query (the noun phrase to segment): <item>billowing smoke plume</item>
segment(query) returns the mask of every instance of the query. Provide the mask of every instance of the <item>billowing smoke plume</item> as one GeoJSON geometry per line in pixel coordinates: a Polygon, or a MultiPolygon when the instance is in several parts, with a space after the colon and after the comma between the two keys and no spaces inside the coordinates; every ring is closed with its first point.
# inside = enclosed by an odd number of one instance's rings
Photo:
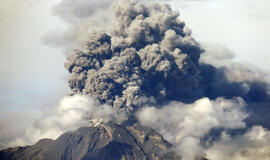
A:
{"type": "MultiPolygon", "coordinates": [[[[207,97],[214,100],[219,97],[224,97],[230,99],[234,97],[242,97],[248,104],[248,109],[253,110],[252,106],[257,105],[268,105],[270,101],[269,91],[269,82],[265,81],[265,75],[257,70],[251,69],[243,65],[236,63],[221,62],[219,66],[216,60],[230,59],[231,55],[225,50],[222,57],[222,49],[213,50],[219,54],[206,54],[199,63],[200,55],[204,52],[200,46],[191,36],[191,32],[179,18],[179,13],[174,11],[167,5],[161,4],[143,5],[142,3],[127,1],[123,1],[114,5],[115,18],[115,22],[110,35],[104,32],[92,33],[85,44],[84,49],[75,51],[69,55],[68,60],[65,66],[71,74],[69,80],[69,84],[74,94],[81,93],[96,97],[102,103],[107,103],[122,112],[133,114],[135,109],[139,108],[147,102],[157,105],[163,105],[173,100],[191,103],[200,98],[207,97]],[[212,64],[207,64],[206,62],[212,62],[212,64]]],[[[250,120],[249,123],[256,123],[250,120]]]]}
{"type": "MultiPolygon", "coordinates": [[[[222,53],[214,55],[207,52],[199,62],[203,49],[191,36],[191,32],[178,17],[179,13],[173,11],[168,5],[154,4],[147,6],[137,2],[123,1],[114,5],[115,17],[115,23],[110,34],[104,32],[92,33],[83,50],[76,50],[69,56],[65,66],[71,74],[69,80],[69,84],[74,94],[83,94],[96,97],[102,104],[108,104],[121,113],[127,114],[133,120],[136,111],[137,119],[141,124],[152,127],[157,130],[176,146],[176,150],[185,159],[194,159],[198,157],[211,157],[220,156],[221,148],[224,142],[223,137],[227,132],[240,129],[239,138],[247,127],[258,123],[257,119],[265,110],[270,111],[265,106],[269,105],[270,100],[269,91],[269,83],[262,72],[237,63],[228,62],[233,56],[226,50],[222,53]],[[212,130],[222,130],[215,138],[211,137],[212,130]],[[219,65],[218,61],[223,61],[219,65]],[[155,107],[145,107],[146,105],[155,107]]],[[[259,125],[267,126],[269,121],[263,117],[259,125]]],[[[224,160],[232,154],[238,154],[238,150],[233,153],[224,153],[224,160]]],[[[269,152],[264,150],[260,157],[269,152]]],[[[249,135],[251,131],[247,131],[243,136],[249,135]]]]}
{"type": "Polygon", "coordinates": [[[162,102],[170,100],[187,100],[192,101],[197,98],[197,94],[200,93],[199,88],[199,81],[200,81],[198,60],[202,51],[199,45],[192,39],[189,29],[186,28],[184,23],[178,19],[179,13],[172,11],[168,5],[163,5],[155,4],[147,7],[139,3],[126,1],[115,5],[115,16],[117,21],[112,36],[105,33],[93,33],[89,38],[83,50],[76,50],[69,56],[65,66],[71,74],[69,80],[69,84],[74,94],[79,93],[88,94],[95,97],[102,103],[106,103],[126,112],[131,113],[142,103],[144,97],[149,98],[153,98],[153,102],[162,102]]]}
{"type": "Polygon", "coordinates": [[[201,83],[204,89],[204,96],[214,99],[221,96],[229,99],[235,97],[242,97],[247,104],[247,109],[250,113],[250,115],[246,121],[249,126],[254,125],[262,125],[265,127],[270,128],[270,121],[269,116],[267,116],[270,111],[270,74],[263,71],[257,67],[249,64],[242,64],[232,61],[233,56],[231,52],[227,49],[221,46],[214,46],[209,46],[205,47],[206,52],[202,54],[200,61],[201,76],[203,76],[203,80],[201,83]]]}
{"type": "MultiPolygon", "coordinates": [[[[243,133],[246,127],[259,123],[264,126],[268,126],[268,120],[264,118],[258,123],[258,118],[265,111],[270,110],[264,106],[268,106],[270,101],[269,90],[269,82],[265,79],[266,75],[253,67],[249,67],[230,61],[233,56],[228,50],[214,50],[218,54],[206,52],[200,60],[203,49],[191,36],[191,32],[178,17],[179,13],[172,11],[168,5],[153,4],[147,6],[137,2],[123,1],[114,5],[115,17],[116,21],[109,34],[104,32],[92,33],[83,50],[76,50],[69,56],[65,66],[71,74],[69,81],[73,94],[84,94],[95,97],[103,104],[112,105],[118,112],[126,114],[133,120],[135,111],[137,120],[143,125],[150,126],[157,130],[176,146],[177,152],[185,159],[194,159],[198,157],[207,157],[214,158],[220,154],[223,141],[222,137],[229,131],[241,129],[243,133]],[[211,134],[212,130],[221,130],[214,139],[211,134]],[[221,136],[220,140],[216,141],[217,137],[221,136]],[[144,107],[148,105],[153,107],[144,107]]],[[[231,153],[224,153],[223,157],[229,157],[231,153]]],[[[243,134],[244,138],[249,132],[243,134]]],[[[259,155],[267,154],[267,151],[259,155]]]]}

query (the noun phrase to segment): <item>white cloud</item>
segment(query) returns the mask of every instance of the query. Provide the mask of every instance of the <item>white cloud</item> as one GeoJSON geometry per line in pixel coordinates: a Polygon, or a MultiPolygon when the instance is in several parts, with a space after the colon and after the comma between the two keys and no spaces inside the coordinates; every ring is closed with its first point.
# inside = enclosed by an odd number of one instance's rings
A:
{"type": "Polygon", "coordinates": [[[48,138],[55,139],[62,134],[67,131],[76,129],[82,126],[86,126],[90,124],[92,119],[100,119],[103,121],[113,121],[117,123],[121,123],[122,121],[127,120],[125,114],[120,113],[115,109],[108,105],[100,105],[97,101],[92,98],[88,96],[80,95],[75,95],[73,96],[67,96],[62,99],[57,107],[52,109],[50,114],[48,113],[39,119],[34,122],[33,124],[26,128],[25,135],[19,136],[13,140],[8,143],[8,146],[14,146],[21,145],[32,144],[43,138],[48,138]]]}
{"type": "Polygon", "coordinates": [[[270,154],[270,131],[260,126],[254,126],[242,135],[234,138],[231,137],[225,133],[224,133],[219,141],[215,142],[215,144],[206,150],[207,158],[215,160],[217,159],[220,160],[252,160],[256,159],[261,160],[269,160],[270,154]]]}
{"type": "Polygon", "coordinates": [[[182,155],[184,159],[193,159],[197,156],[203,156],[203,149],[199,146],[201,137],[202,139],[211,129],[216,128],[226,128],[230,129],[245,128],[244,119],[249,115],[243,111],[245,105],[244,101],[240,98],[236,98],[231,100],[227,100],[223,98],[219,98],[214,101],[212,101],[207,98],[203,98],[198,100],[192,104],[187,104],[176,102],[170,104],[166,106],[159,109],[155,107],[146,107],[137,112],[137,117],[142,125],[148,126],[153,128],[160,132],[166,139],[177,146],[178,152],[182,155]]]}

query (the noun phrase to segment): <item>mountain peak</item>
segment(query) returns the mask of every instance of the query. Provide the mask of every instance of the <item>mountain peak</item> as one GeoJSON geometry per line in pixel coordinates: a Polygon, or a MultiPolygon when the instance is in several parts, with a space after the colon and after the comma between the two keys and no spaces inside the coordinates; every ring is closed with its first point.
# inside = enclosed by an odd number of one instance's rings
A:
{"type": "Polygon", "coordinates": [[[131,126],[118,125],[110,122],[106,123],[104,122],[94,121],[88,126],[80,128],[76,130],[67,132],[63,134],[55,140],[47,139],[43,139],[31,146],[11,148],[0,151],[0,160],[8,159],[13,160],[23,160],[30,159],[35,160],[60,159],[69,160],[73,159],[80,160],[106,160],[118,160],[122,159],[133,160],[150,160],[173,159],[180,159],[175,152],[171,151],[173,145],[168,142],[156,131],[150,128],[144,127],[138,124],[135,124],[131,126]]]}

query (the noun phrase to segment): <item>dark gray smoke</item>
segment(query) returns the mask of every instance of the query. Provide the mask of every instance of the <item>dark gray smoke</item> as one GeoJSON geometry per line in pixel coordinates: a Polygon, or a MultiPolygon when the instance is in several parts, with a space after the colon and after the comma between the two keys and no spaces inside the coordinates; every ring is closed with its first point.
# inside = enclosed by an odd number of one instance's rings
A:
{"type": "Polygon", "coordinates": [[[154,102],[162,102],[170,100],[188,100],[193,101],[198,97],[200,76],[199,73],[199,60],[202,50],[196,41],[191,37],[191,33],[184,23],[178,19],[179,13],[174,11],[167,5],[156,4],[148,6],[136,2],[124,1],[121,3],[116,4],[114,8],[115,12],[116,22],[112,36],[105,33],[93,33],[89,38],[83,50],[76,50],[69,56],[65,66],[71,74],[69,80],[70,87],[74,93],[79,93],[88,94],[95,97],[102,103],[106,103],[112,105],[116,108],[131,112],[143,102],[142,98],[152,98],[154,102]]]}
{"type": "Polygon", "coordinates": [[[235,97],[242,97],[248,105],[246,109],[251,115],[245,120],[249,126],[256,125],[262,125],[267,128],[270,128],[270,120],[267,115],[270,111],[270,104],[269,83],[264,79],[253,79],[256,77],[256,73],[250,70],[246,67],[242,65],[236,64],[230,64],[230,66],[218,68],[208,64],[200,64],[200,71],[201,69],[200,75],[202,76],[202,80],[199,85],[202,87],[204,92],[203,95],[211,99],[215,99],[219,97],[224,97],[228,99],[235,97]],[[248,74],[253,76],[247,76],[248,74]]]}
{"type": "Polygon", "coordinates": [[[231,157],[238,159],[243,157],[252,158],[242,154],[242,148],[248,153],[256,152],[264,147],[268,149],[258,154],[257,157],[265,157],[269,152],[269,145],[261,143],[268,138],[269,131],[263,127],[270,128],[270,119],[267,113],[270,113],[270,96],[269,81],[265,79],[266,76],[262,72],[234,62],[220,62],[224,60],[229,61],[234,55],[225,53],[209,54],[200,59],[204,51],[200,45],[191,37],[191,32],[178,17],[179,13],[174,11],[167,5],[156,4],[146,5],[131,1],[124,1],[116,4],[114,8],[116,21],[110,33],[92,33],[83,50],[75,50],[69,57],[65,65],[70,73],[69,85],[74,94],[85,94],[96,97],[100,102],[112,105],[115,109],[128,115],[130,121],[136,118],[139,123],[153,128],[160,132],[167,139],[175,145],[177,151],[184,160],[191,160],[199,156],[214,159],[227,159],[231,157]],[[252,140],[248,138],[257,132],[265,135],[261,139],[252,140]],[[238,150],[235,143],[233,147],[225,144],[235,140],[243,144],[238,150]],[[222,154],[222,149],[228,147],[235,148],[227,153],[222,154]],[[262,147],[253,147],[252,144],[263,144],[262,147]],[[261,125],[256,127],[253,125],[261,125]]]}
{"type": "MultiPolygon", "coordinates": [[[[248,104],[248,111],[256,111],[248,121],[251,124],[257,124],[258,115],[269,109],[270,100],[269,91],[269,83],[262,78],[255,78],[257,73],[240,64],[232,63],[230,65],[219,67],[209,64],[203,63],[199,63],[200,55],[204,52],[200,46],[191,36],[191,32],[179,18],[179,13],[172,10],[169,5],[161,4],[142,5],[142,3],[127,1],[123,1],[114,5],[115,18],[115,22],[110,35],[104,32],[92,33],[83,50],[76,50],[69,56],[65,66],[71,74],[69,80],[69,84],[74,94],[79,93],[88,94],[95,97],[102,103],[107,103],[120,110],[126,112],[132,112],[141,106],[145,101],[153,103],[157,106],[162,105],[175,100],[187,103],[191,103],[200,98],[207,97],[213,100],[219,97],[230,99],[234,97],[242,97],[248,104]]],[[[270,127],[266,119],[264,124],[270,127]]],[[[220,56],[218,60],[223,59],[220,56]]]]}

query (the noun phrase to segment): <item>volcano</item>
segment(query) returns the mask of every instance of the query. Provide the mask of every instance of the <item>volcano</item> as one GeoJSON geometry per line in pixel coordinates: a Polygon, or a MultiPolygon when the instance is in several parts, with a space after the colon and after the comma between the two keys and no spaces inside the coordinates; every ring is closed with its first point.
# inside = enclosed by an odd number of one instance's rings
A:
{"type": "Polygon", "coordinates": [[[90,126],[82,127],[73,131],[68,131],[55,140],[47,139],[43,139],[31,146],[11,148],[0,151],[0,160],[47,160],[51,159],[58,160],[74,160],[72,159],[81,160],[127,160],[160,160],[164,159],[169,160],[181,159],[176,153],[170,150],[173,146],[158,133],[155,130],[136,124],[129,126],[119,125],[112,123],[97,123],[90,126]]]}

